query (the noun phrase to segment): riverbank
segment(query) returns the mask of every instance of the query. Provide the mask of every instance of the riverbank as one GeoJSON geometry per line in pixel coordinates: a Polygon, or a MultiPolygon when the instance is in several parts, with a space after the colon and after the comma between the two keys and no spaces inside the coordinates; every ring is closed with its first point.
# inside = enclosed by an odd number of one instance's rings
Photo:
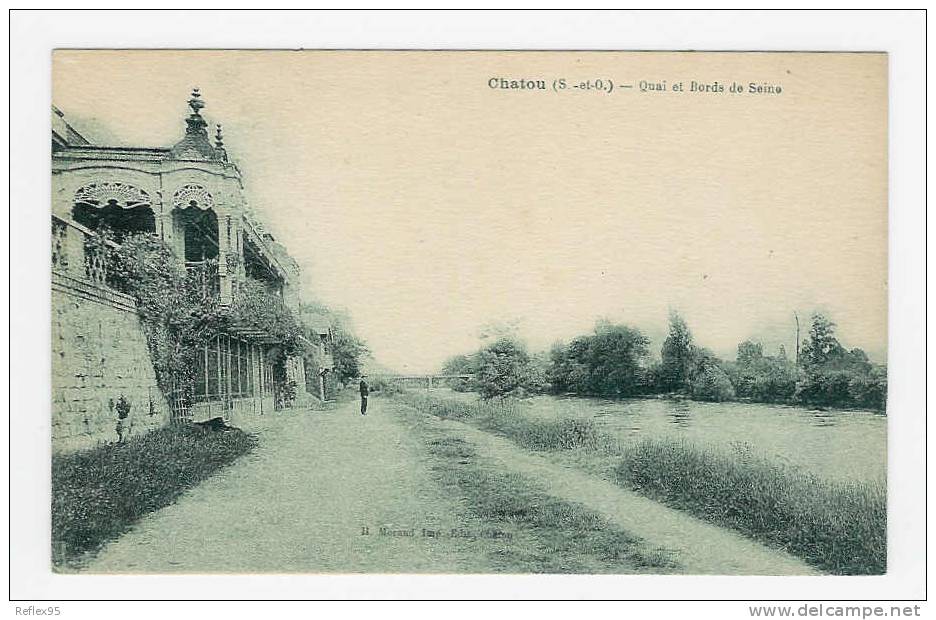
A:
{"type": "MultiPolygon", "coordinates": [[[[802,561],[780,550],[769,548],[730,530],[706,522],[630,491],[586,468],[576,466],[570,461],[557,457],[559,453],[529,450],[495,433],[484,430],[467,421],[444,418],[424,412],[398,398],[398,407],[410,410],[409,418],[470,446],[472,458],[459,460],[458,468],[470,476],[472,459],[480,458],[499,475],[521,480],[546,492],[552,501],[577,507],[577,511],[597,515],[602,521],[601,528],[615,528],[638,543],[636,559],[640,572],[690,574],[745,575],[805,575],[817,572],[802,561]],[[657,566],[641,566],[640,558],[650,558],[657,566]]],[[[518,504],[525,512],[534,513],[543,506],[541,499],[524,496],[518,504]]],[[[567,552],[557,554],[555,545],[550,545],[543,561],[572,561],[567,552]]],[[[579,523],[563,535],[586,539],[591,534],[579,523]]],[[[631,563],[616,562],[613,572],[632,572],[631,563]]],[[[537,536],[553,540],[550,529],[537,527],[534,531],[537,536]]],[[[592,565],[590,572],[608,572],[592,565]]],[[[601,546],[587,545],[586,549],[601,550],[601,546]]],[[[473,509],[470,500],[465,507],[473,509]]]]}
{"type": "Polygon", "coordinates": [[[886,528],[887,524],[886,489],[883,485],[862,483],[848,484],[828,482],[769,461],[740,447],[732,457],[706,450],[685,441],[663,440],[644,440],[623,450],[614,474],[621,484],[647,496],[711,522],[737,530],[755,539],[783,549],[830,573],[846,575],[881,574],[886,572],[887,551],[886,528]]]}
{"type": "Polygon", "coordinates": [[[652,546],[585,505],[555,496],[544,483],[516,471],[514,460],[500,461],[488,450],[480,451],[475,440],[462,429],[441,424],[404,404],[397,412],[408,419],[410,426],[425,443],[435,477],[443,488],[457,490],[468,512],[483,523],[480,529],[468,532],[470,536],[487,535],[507,542],[503,555],[491,558],[507,572],[527,573],[618,574],[642,573],[657,574],[680,572],[683,568],[674,558],[671,550],[652,546]]]}
{"type": "MultiPolygon", "coordinates": [[[[866,410],[840,410],[832,412],[786,405],[731,402],[718,403],[650,398],[613,399],[538,395],[520,399],[491,399],[490,403],[510,404],[523,418],[544,420],[583,419],[593,421],[598,430],[627,445],[643,439],[662,438],[684,439],[703,447],[733,455],[739,446],[777,462],[833,482],[864,482],[885,484],[887,472],[887,418],[866,410]]],[[[416,391],[476,405],[485,403],[477,394],[438,389],[431,392],[416,391]]]]}
{"type": "MultiPolygon", "coordinates": [[[[720,402],[746,404],[770,405],[792,407],[804,407],[812,410],[832,413],[840,412],[868,411],[886,417],[886,407],[877,408],[873,407],[862,408],[854,406],[801,402],[794,399],[785,399],[763,400],[751,397],[740,397],[736,396],[722,401],[713,401],[694,398],[690,395],[677,392],[663,393],[644,394],[637,396],[641,398],[665,400],[670,401],[687,401],[701,403],[720,402]]],[[[567,392],[566,397],[592,398],[592,396],[567,392]]]]}
{"type": "MultiPolygon", "coordinates": [[[[691,394],[679,392],[665,392],[639,393],[626,396],[614,396],[602,394],[591,394],[575,392],[537,392],[526,396],[545,395],[562,398],[577,399],[596,399],[626,401],[636,399],[655,400],[672,402],[707,403],[728,403],[807,408],[811,410],[830,413],[843,412],[870,412],[883,417],[887,416],[886,407],[870,407],[862,408],[854,406],[800,402],[794,399],[781,399],[763,400],[750,397],[733,397],[718,401],[694,398],[691,394]]],[[[455,393],[470,395],[480,398],[480,394],[470,390],[451,390],[455,393]]]]}
{"type": "Polygon", "coordinates": [[[656,458],[646,458],[653,450],[645,443],[625,443],[601,431],[592,420],[568,417],[541,419],[526,417],[520,404],[512,400],[471,402],[465,399],[439,399],[419,392],[400,396],[415,408],[444,419],[463,421],[506,438],[528,450],[550,454],[557,459],[719,525],[731,528],[766,544],[792,552],[814,566],[836,574],[880,574],[886,569],[886,490],[883,485],[859,483],[838,485],[781,466],[771,465],[753,455],[739,454],[734,458],[670,440],[656,440],[656,458]]]}

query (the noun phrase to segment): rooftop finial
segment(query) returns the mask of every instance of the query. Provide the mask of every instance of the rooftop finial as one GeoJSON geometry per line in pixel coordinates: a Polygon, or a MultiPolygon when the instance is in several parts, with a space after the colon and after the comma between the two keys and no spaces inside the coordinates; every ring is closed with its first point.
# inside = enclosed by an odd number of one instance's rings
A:
{"type": "Polygon", "coordinates": [[[194,87],[192,92],[191,97],[188,101],[190,107],[195,115],[199,115],[201,109],[205,107],[205,102],[201,99],[201,95],[198,87],[194,87]]]}
{"type": "Polygon", "coordinates": [[[197,134],[203,137],[208,147],[211,148],[206,129],[207,123],[201,115],[200,110],[205,107],[205,102],[201,99],[201,95],[197,86],[192,92],[188,104],[192,112],[186,119],[187,129],[186,131],[187,135],[197,134]]]}
{"type": "Polygon", "coordinates": [[[217,123],[216,128],[216,137],[215,146],[218,148],[222,148],[223,144],[222,125],[217,123]]]}
{"type": "Polygon", "coordinates": [[[192,112],[185,118],[186,126],[185,137],[171,149],[174,157],[182,159],[198,159],[227,161],[227,157],[221,144],[222,138],[220,127],[218,125],[217,146],[213,146],[209,135],[207,122],[200,112],[205,106],[205,102],[202,100],[200,90],[196,87],[192,91],[188,104],[192,112]]]}

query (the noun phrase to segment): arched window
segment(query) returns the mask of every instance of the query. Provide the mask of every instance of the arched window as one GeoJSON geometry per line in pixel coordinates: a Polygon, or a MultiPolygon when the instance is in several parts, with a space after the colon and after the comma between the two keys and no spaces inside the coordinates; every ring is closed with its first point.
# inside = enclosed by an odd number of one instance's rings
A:
{"type": "Polygon", "coordinates": [[[174,212],[174,217],[181,227],[184,237],[184,256],[186,263],[200,263],[209,259],[215,259],[219,256],[218,233],[218,221],[213,209],[203,210],[199,208],[190,207],[185,209],[180,209],[174,212]]]}
{"type": "Polygon", "coordinates": [[[187,264],[201,263],[210,259],[216,259],[219,254],[219,236],[218,219],[214,209],[215,203],[211,194],[205,187],[195,184],[187,184],[174,191],[172,198],[173,216],[184,236],[184,256],[187,264]]]}
{"type": "Polygon", "coordinates": [[[213,209],[215,205],[212,195],[202,186],[195,184],[186,184],[173,193],[172,205],[174,209],[184,209],[192,207],[202,209],[213,209]]]}
{"type": "Polygon", "coordinates": [[[72,215],[75,221],[93,230],[98,230],[105,226],[113,231],[116,242],[122,240],[127,234],[138,233],[154,233],[156,229],[155,217],[152,210],[150,197],[146,192],[124,182],[101,182],[87,185],[80,188],[75,195],[72,215]]]}

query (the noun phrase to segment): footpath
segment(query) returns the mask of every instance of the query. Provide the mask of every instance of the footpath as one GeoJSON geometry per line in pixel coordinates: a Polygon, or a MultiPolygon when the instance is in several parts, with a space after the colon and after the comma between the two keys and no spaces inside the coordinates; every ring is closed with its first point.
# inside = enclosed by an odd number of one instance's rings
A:
{"type": "Polygon", "coordinates": [[[375,397],[367,416],[360,416],[358,402],[345,403],[330,411],[296,410],[259,417],[252,429],[260,436],[260,445],[251,453],[183,495],[176,503],[143,518],[131,531],[105,547],[83,572],[128,573],[321,572],[342,573],[365,572],[486,572],[488,562],[484,547],[467,541],[436,542],[416,537],[379,535],[380,528],[398,532],[419,528],[451,528],[464,526],[464,508],[436,486],[423,459],[423,448],[375,397]]]}
{"type": "MultiPolygon", "coordinates": [[[[367,417],[360,415],[356,400],[327,411],[296,410],[259,417],[247,431],[256,431],[261,441],[256,450],[181,496],[175,503],[143,518],[133,529],[104,548],[82,572],[107,573],[498,573],[498,566],[485,540],[425,538],[418,533],[424,529],[477,528],[470,509],[454,489],[441,487],[432,474],[431,457],[396,402],[373,397],[367,417]]],[[[560,499],[586,506],[655,549],[661,549],[679,564],[679,573],[703,574],[807,575],[816,571],[794,557],[645,498],[582,470],[564,466],[465,423],[426,418],[425,423],[467,442],[498,471],[519,474],[560,499]]]]}

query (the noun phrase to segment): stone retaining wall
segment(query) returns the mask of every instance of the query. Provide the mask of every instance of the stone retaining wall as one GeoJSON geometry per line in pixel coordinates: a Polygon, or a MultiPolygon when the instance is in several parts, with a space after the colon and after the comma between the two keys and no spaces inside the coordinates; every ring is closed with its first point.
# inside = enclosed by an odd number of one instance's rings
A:
{"type": "Polygon", "coordinates": [[[131,405],[128,419],[131,435],[140,434],[167,424],[170,418],[169,407],[158,385],[141,324],[132,298],[96,284],[52,271],[52,447],[54,452],[70,451],[117,440],[117,401],[122,395],[131,405]]]}

